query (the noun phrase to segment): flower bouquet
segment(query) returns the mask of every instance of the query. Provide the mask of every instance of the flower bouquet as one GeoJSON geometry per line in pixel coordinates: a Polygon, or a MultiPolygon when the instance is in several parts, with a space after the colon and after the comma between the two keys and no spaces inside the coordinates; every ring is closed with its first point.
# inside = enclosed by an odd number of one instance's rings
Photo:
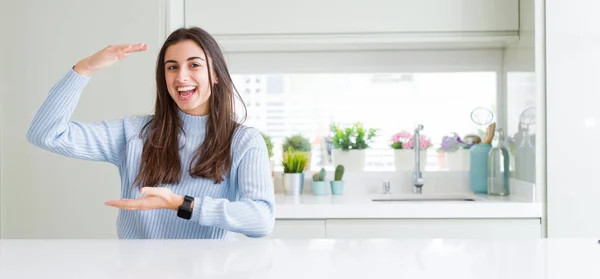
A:
{"type": "MultiPolygon", "coordinates": [[[[412,171],[414,167],[415,150],[414,152],[414,134],[407,131],[402,131],[391,136],[390,146],[394,151],[394,157],[395,169],[398,171],[412,171]]],[[[420,152],[420,167],[423,171],[426,164],[427,151],[432,145],[431,140],[425,134],[420,134],[419,140],[420,152]]]]}
{"type": "Polygon", "coordinates": [[[445,167],[449,170],[469,170],[470,156],[469,150],[472,144],[468,144],[462,141],[461,137],[457,133],[453,132],[443,137],[440,146],[437,150],[438,154],[444,155],[442,156],[445,167]]]}

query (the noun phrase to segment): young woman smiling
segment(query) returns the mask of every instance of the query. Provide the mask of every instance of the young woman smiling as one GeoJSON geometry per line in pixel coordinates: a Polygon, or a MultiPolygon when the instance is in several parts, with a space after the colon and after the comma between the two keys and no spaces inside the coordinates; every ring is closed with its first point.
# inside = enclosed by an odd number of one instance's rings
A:
{"type": "Polygon", "coordinates": [[[224,238],[230,231],[252,237],[261,237],[270,234],[274,223],[274,196],[266,144],[258,131],[237,122],[234,107],[237,94],[221,51],[213,37],[200,28],[181,28],[170,34],[158,54],[156,69],[156,97],[154,114],[140,117],[125,117],[121,120],[86,123],[70,120],[81,93],[93,74],[134,53],[147,50],[147,44],[111,45],[81,60],[52,87],[46,99],[32,121],[27,137],[31,143],[46,150],[74,158],[108,162],[118,166],[121,178],[121,199],[105,203],[119,209],[117,229],[119,238],[224,238]]]}

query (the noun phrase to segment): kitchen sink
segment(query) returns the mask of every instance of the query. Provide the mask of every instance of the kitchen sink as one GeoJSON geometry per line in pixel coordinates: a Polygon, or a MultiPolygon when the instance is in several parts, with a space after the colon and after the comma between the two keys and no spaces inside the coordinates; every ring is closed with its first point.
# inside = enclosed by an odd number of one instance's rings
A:
{"type": "Polygon", "coordinates": [[[407,202],[434,201],[476,201],[475,199],[467,198],[426,198],[414,199],[410,198],[406,199],[400,198],[393,198],[385,199],[387,198],[383,198],[381,199],[372,199],[372,201],[377,202],[407,202]]]}
{"type": "Polygon", "coordinates": [[[463,195],[405,195],[401,196],[383,196],[372,199],[373,202],[471,202],[481,200],[477,198],[463,195]]]}

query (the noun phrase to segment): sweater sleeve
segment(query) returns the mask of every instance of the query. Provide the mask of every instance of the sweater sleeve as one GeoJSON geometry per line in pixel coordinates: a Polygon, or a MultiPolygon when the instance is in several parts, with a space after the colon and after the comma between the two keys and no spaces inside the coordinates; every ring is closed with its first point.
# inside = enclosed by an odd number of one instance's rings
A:
{"type": "Polygon", "coordinates": [[[111,162],[117,164],[125,148],[125,132],[123,120],[92,122],[82,122],[70,120],[79,100],[82,91],[89,81],[90,77],[80,75],[71,68],[63,78],[52,87],[42,105],[33,118],[26,136],[30,143],[45,150],[62,155],[80,159],[111,162]]]}
{"type": "Polygon", "coordinates": [[[237,167],[236,178],[239,198],[235,201],[230,201],[226,199],[217,199],[206,196],[196,200],[192,214],[191,220],[206,226],[215,226],[250,237],[264,237],[271,233],[274,225],[274,190],[266,144],[260,134],[255,129],[249,129],[250,131],[243,137],[242,142],[236,145],[245,150],[237,167]]]}

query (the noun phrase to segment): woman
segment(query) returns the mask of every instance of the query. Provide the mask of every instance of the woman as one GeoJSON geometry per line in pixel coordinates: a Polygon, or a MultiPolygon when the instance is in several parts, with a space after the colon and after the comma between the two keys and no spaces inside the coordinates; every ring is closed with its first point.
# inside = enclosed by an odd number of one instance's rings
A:
{"type": "Polygon", "coordinates": [[[159,52],[156,71],[157,91],[154,116],[129,117],[116,121],[105,121],[98,123],[83,123],[70,120],[81,93],[95,71],[103,69],[133,53],[147,50],[147,44],[110,46],[78,62],[52,89],[31,123],[27,136],[31,143],[46,150],[75,158],[110,162],[118,167],[122,179],[120,200],[105,202],[109,206],[118,207],[118,238],[224,238],[228,232],[240,233],[250,237],[261,237],[270,234],[274,223],[273,190],[266,144],[259,132],[237,122],[234,110],[234,98],[236,91],[217,43],[208,33],[198,28],[181,28],[171,33],[159,52]]]}

